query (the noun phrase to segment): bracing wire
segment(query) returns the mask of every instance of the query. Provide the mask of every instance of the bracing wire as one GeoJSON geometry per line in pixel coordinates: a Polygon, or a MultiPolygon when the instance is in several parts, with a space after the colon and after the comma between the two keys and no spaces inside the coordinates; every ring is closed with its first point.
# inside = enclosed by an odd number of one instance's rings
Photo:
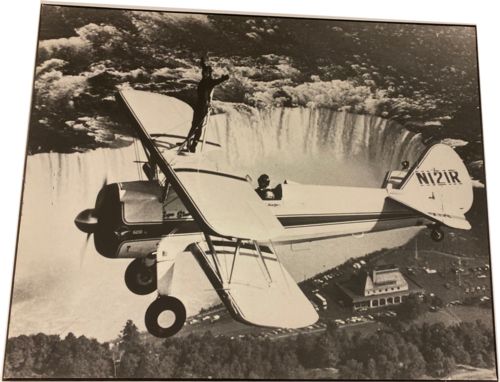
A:
{"type": "Polygon", "coordinates": [[[140,158],[137,140],[137,138],[135,138],[133,139],[134,151],[135,157],[138,175],[139,180],[143,181],[142,180],[142,174],[140,162],[140,158]]]}

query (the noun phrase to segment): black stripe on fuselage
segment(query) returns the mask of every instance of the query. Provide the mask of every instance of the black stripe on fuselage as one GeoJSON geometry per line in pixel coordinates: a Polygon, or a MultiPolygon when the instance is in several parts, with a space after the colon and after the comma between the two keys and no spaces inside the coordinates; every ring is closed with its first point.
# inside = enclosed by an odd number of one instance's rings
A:
{"type": "Polygon", "coordinates": [[[307,215],[285,216],[277,216],[278,219],[285,228],[291,227],[306,226],[331,225],[353,223],[359,223],[373,221],[383,221],[416,218],[420,216],[414,213],[408,212],[409,213],[389,214],[351,214],[319,215],[307,215]]]}
{"type": "MultiPolygon", "coordinates": [[[[384,213],[380,214],[372,213],[339,214],[301,215],[282,215],[277,217],[281,224],[286,228],[310,227],[314,226],[331,225],[350,224],[378,221],[404,220],[421,217],[419,214],[409,212],[407,213],[384,213]]],[[[201,232],[198,224],[193,220],[178,220],[168,221],[162,223],[154,224],[132,224],[128,225],[131,231],[136,230],[144,230],[140,234],[131,236],[140,237],[153,237],[164,236],[176,228],[176,233],[171,235],[201,232]]],[[[235,247],[235,242],[223,241],[214,241],[214,245],[235,247]]],[[[243,244],[242,247],[246,249],[253,249],[252,244],[243,244]]],[[[264,252],[272,252],[270,248],[260,246],[264,252]]]]}

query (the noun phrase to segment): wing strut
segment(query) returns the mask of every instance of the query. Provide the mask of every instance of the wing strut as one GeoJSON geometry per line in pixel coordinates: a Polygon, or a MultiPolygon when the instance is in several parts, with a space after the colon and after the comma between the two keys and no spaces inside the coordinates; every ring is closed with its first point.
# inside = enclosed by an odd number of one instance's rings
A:
{"type": "Polygon", "coordinates": [[[232,279],[237,255],[239,255],[239,253],[241,245],[241,239],[237,239],[235,250],[233,257],[229,279],[229,284],[231,284],[232,279]]]}
{"type": "Polygon", "coordinates": [[[206,233],[204,233],[205,238],[209,248],[211,254],[213,259],[213,263],[215,267],[217,273],[221,280],[224,280],[223,276],[220,269],[220,264],[215,247],[210,237],[211,236],[206,233]]]}
{"type": "Polygon", "coordinates": [[[257,253],[259,257],[260,261],[259,266],[263,267],[265,269],[267,276],[267,280],[268,284],[272,283],[272,278],[263,256],[262,253],[262,252],[257,241],[253,241],[254,246],[257,253]]]}

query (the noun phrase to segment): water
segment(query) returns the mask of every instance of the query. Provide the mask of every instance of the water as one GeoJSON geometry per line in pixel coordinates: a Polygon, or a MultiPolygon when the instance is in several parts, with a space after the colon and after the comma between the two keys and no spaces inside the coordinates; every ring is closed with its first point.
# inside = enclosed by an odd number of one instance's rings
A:
{"type": "MultiPolygon", "coordinates": [[[[41,332],[64,335],[70,331],[103,340],[115,338],[127,319],[131,319],[143,330],[143,314],[154,296],[136,296],[128,291],[123,281],[123,274],[130,260],[113,260],[104,258],[96,253],[92,242],[85,244],[85,235],[74,227],[73,221],[78,212],[94,205],[96,195],[104,182],[131,181],[142,177],[135,163],[135,146],[120,149],[99,149],[83,153],[64,154],[48,153],[29,156],[27,163],[9,336],[41,332]]],[[[212,120],[212,125],[226,149],[223,160],[237,171],[246,172],[256,179],[260,173],[267,172],[275,183],[287,179],[307,183],[370,186],[379,186],[386,171],[397,166],[404,158],[414,162],[423,148],[419,135],[414,135],[392,122],[371,116],[359,116],[322,109],[279,109],[238,111],[229,106],[227,114],[212,120]]],[[[367,235],[361,238],[350,237],[278,248],[278,254],[294,278],[299,281],[343,262],[350,257],[360,256],[381,248],[401,245],[413,237],[415,228],[367,235]]],[[[189,315],[218,301],[208,281],[191,256],[181,256],[176,265],[176,294],[186,304],[189,315]]]]}
{"type": "Polygon", "coordinates": [[[261,110],[252,109],[238,110],[228,106],[225,114],[211,120],[212,125],[225,149],[225,160],[230,163],[237,169],[249,173],[254,180],[262,173],[268,173],[277,183],[287,178],[297,182],[355,186],[379,187],[388,169],[399,168],[402,160],[416,161],[424,148],[420,134],[413,134],[396,123],[376,116],[366,115],[357,115],[325,109],[295,108],[272,108],[261,110]]]}

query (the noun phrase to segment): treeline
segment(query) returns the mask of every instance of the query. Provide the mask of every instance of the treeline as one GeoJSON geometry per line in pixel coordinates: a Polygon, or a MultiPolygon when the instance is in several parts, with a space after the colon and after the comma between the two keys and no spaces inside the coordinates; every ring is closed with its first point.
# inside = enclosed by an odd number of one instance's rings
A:
{"type": "Polygon", "coordinates": [[[117,343],[102,343],[82,336],[77,338],[71,333],[64,338],[42,334],[10,338],[7,344],[4,377],[12,379],[25,378],[241,378],[249,379],[258,378],[310,378],[321,369],[336,368],[339,372],[331,377],[342,379],[412,379],[426,377],[442,378],[449,374],[458,363],[482,367],[491,367],[495,366],[494,339],[490,329],[480,322],[466,323],[447,327],[442,324],[411,326],[406,329],[379,332],[369,336],[362,336],[358,333],[353,334],[329,324],[323,335],[302,335],[274,341],[249,338],[232,340],[224,336],[215,337],[209,332],[203,334],[157,341],[147,336],[141,336],[134,324],[128,320],[117,343]]]}

